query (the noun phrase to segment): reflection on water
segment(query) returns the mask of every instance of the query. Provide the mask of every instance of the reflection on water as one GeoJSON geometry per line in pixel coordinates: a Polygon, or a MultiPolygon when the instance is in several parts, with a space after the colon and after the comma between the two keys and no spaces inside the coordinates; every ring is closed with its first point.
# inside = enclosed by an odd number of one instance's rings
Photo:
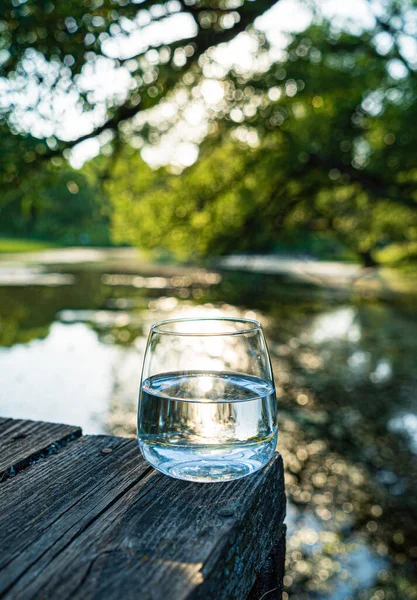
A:
{"type": "Polygon", "coordinates": [[[39,266],[12,265],[14,266],[3,266],[0,272],[0,286],[23,286],[34,285],[51,286],[72,285],[75,281],[73,276],[69,274],[46,272],[46,268],[39,266]]]}
{"type": "MultiPolygon", "coordinates": [[[[313,514],[307,512],[301,507],[290,504],[288,508],[287,525],[293,533],[288,539],[287,548],[289,568],[285,580],[288,590],[293,587],[293,582],[302,577],[305,582],[304,591],[308,593],[303,597],[319,597],[325,600],[338,600],[348,598],[356,598],[361,591],[372,589],[373,583],[378,580],[378,575],[388,564],[387,560],[379,555],[359,536],[352,535],[342,539],[338,532],[330,531],[324,527],[322,521],[313,514]]],[[[294,597],[302,598],[302,594],[294,597]]],[[[368,593],[367,599],[372,596],[368,593]]]]}
{"type": "Polygon", "coordinates": [[[311,336],[312,341],[316,343],[320,343],[328,341],[344,340],[354,342],[360,341],[361,333],[360,325],[357,318],[357,311],[351,307],[345,307],[331,311],[327,311],[314,319],[311,336]]]}
{"type": "Polygon", "coordinates": [[[0,349],[0,368],[2,375],[2,382],[0,396],[0,414],[10,417],[48,420],[81,425],[85,431],[92,433],[102,433],[105,426],[105,416],[108,411],[113,382],[113,367],[117,360],[118,349],[100,343],[97,334],[84,324],[78,324],[67,326],[54,322],[49,331],[49,335],[43,340],[33,340],[27,344],[18,344],[9,349],[0,349]]]}
{"type": "Polygon", "coordinates": [[[108,262],[100,250],[101,264],[71,264],[69,255],[62,256],[60,266],[50,253],[49,266],[9,264],[0,273],[0,346],[0,414],[17,417],[54,420],[82,425],[86,433],[108,432],[118,435],[135,435],[137,389],[147,333],[153,321],[181,316],[243,316],[260,319],[265,324],[273,363],[280,410],[280,450],[284,457],[289,501],[286,598],[301,600],[320,599],[399,600],[417,598],[417,579],[414,567],[417,557],[417,500],[416,496],[417,408],[417,284],[402,287],[397,276],[396,287],[410,291],[391,296],[374,285],[357,289],[340,281],[334,286],[316,285],[311,278],[290,278],[286,273],[262,275],[251,272],[224,271],[220,274],[204,270],[138,264],[132,255],[122,269],[122,254],[108,262]]]}
{"type": "Polygon", "coordinates": [[[413,451],[417,454],[417,414],[409,413],[404,415],[398,416],[392,419],[388,423],[388,428],[393,431],[396,432],[404,433],[409,436],[410,440],[410,445],[413,451]]]}

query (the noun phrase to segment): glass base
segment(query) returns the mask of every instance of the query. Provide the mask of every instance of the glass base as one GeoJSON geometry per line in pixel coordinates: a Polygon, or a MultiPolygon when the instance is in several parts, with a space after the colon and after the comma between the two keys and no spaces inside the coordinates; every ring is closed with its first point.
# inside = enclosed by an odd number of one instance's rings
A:
{"type": "Polygon", "coordinates": [[[160,445],[146,442],[142,439],[138,440],[143,457],[157,470],[174,478],[193,482],[208,483],[229,481],[247,476],[259,470],[266,465],[274,454],[277,440],[277,433],[266,441],[240,445],[234,445],[230,448],[215,448],[208,446],[194,448],[170,445],[160,445]]]}

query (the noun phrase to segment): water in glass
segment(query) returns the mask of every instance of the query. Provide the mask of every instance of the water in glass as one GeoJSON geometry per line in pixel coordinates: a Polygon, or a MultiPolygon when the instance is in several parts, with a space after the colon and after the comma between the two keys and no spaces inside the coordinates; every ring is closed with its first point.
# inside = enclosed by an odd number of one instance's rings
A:
{"type": "MultiPolygon", "coordinates": [[[[277,404],[272,377],[267,379],[257,375],[241,372],[196,369],[161,372],[143,378],[140,391],[138,415],[138,431],[140,448],[145,459],[157,469],[173,477],[187,480],[203,482],[225,481],[245,476],[262,468],[272,456],[275,450],[277,435],[277,404]]],[[[182,340],[182,351],[187,352],[182,340]]],[[[239,350],[233,340],[235,352],[239,350]]],[[[205,362],[210,364],[210,355],[205,362]]]]}

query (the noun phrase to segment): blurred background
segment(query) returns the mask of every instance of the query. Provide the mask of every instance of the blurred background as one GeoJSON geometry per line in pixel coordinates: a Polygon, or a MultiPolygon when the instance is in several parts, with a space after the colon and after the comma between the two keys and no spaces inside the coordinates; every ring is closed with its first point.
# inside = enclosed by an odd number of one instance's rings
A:
{"type": "Polygon", "coordinates": [[[64,422],[83,426],[84,432],[134,436],[138,382],[150,323],[175,316],[245,316],[263,321],[270,348],[280,407],[280,450],[285,460],[288,501],[287,561],[284,600],[404,600],[417,598],[417,464],[417,131],[417,2],[413,0],[162,0],[5,0],[0,8],[0,415],[64,422]]]}

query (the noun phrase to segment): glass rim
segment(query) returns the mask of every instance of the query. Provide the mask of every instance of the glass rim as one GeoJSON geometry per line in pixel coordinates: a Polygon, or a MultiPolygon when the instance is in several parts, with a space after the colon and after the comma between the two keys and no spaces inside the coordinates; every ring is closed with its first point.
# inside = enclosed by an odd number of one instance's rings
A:
{"type": "Polygon", "coordinates": [[[165,320],[154,323],[151,327],[151,333],[156,333],[164,335],[171,335],[189,337],[229,336],[234,336],[251,333],[262,330],[262,326],[260,322],[254,319],[227,317],[192,317],[188,318],[178,318],[165,320]],[[238,329],[234,331],[200,332],[177,331],[173,329],[164,329],[165,326],[176,324],[195,322],[217,322],[240,323],[248,326],[243,329],[238,329]]]}

